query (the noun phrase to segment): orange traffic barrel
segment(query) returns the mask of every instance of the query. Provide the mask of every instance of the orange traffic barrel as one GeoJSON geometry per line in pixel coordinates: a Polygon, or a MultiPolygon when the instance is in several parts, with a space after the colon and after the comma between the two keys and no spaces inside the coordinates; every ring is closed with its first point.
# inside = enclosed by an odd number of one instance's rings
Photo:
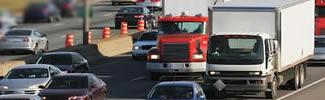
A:
{"type": "Polygon", "coordinates": [[[68,34],[66,35],[65,46],[66,48],[71,47],[74,45],[74,38],[73,34],[68,34]]]}
{"type": "Polygon", "coordinates": [[[88,34],[88,43],[91,43],[92,39],[92,32],[89,31],[88,34]]]}
{"type": "Polygon", "coordinates": [[[141,20],[138,20],[137,26],[138,24],[137,28],[138,33],[139,32],[145,30],[145,23],[143,19],[139,19],[141,20]]]}
{"type": "Polygon", "coordinates": [[[108,27],[104,27],[102,30],[102,38],[105,39],[110,37],[110,28],[108,27]]]}
{"type": "Polygon", "coordinates": [[[124,35],[128,34],[128,27],[127,22],[121,22],[120,35],[121,36],[126,36],[124,35]]]}

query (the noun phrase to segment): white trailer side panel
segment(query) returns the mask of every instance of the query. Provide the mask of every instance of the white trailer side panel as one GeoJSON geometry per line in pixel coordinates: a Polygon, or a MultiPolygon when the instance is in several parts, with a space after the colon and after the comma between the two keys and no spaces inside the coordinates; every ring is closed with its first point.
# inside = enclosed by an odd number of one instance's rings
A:
{"type": "Polygon", "coordinates": [[[307,57],[313,54],[314,48],[314,0],[310,0],[303,3],[290,7],[281,10],[281,44],[281,64],[282,68],[278,68],[278,71],[282,71],[292,66],[293,63],[298,62],[302,60],[306,60],[307,57]]]}
{"type": "Polygon", "coordinates": [[[208,17],[214,22],[210,23],[212,24],[212,34],[221,33],[225,33],[229,32],[234,33],[232,32],[255,33],[257,32],[262,33],[268,33],[272,35],[270,36],[274,36],[275,32],[275,13],[273,12],[264,12],[256,11],[258,12],[250,11],[239,11],[235,9],[227,9],[229,10],[221,11],[223,10],[217,11],[213,11],[213,17],[208,17]]]}
{"type": "Polygon", "coordinates": [[[208,7],[214,3],[216,1],[214,0],[163,0],[163,15],[173,14],[171,15],[176,16],[180,16],[182,12],[186,12],[188,16],[189,15],[194,16],[194,15],[201,14],[204,16],[207,16],[208,14],[208,7]]]}

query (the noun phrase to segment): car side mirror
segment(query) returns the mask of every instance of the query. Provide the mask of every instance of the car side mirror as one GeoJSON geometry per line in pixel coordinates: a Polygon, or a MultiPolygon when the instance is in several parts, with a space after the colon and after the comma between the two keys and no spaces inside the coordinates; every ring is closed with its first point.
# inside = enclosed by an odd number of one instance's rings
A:
{"type": "Polygon", "coordinates": [[[43,85],[39,85],[40,90],[41,89],[44,89],[46,87],[43,85]]]}

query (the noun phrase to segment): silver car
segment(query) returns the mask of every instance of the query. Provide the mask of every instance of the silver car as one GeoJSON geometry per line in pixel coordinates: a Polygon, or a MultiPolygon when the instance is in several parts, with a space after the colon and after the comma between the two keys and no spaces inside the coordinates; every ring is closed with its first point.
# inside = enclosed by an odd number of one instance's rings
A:
{"type": "Polygon", "coordinates": [[[0,95],[0,100],[42,100],[41,97],[37,96],[39,95],[27,94],[10,94],[6,95],[0,95]]]}
{"type": "Polygon", "coordinates": [[[137,0],[136,5],[142,6],[146,6],[147,8],[151,10],[154,9],[161,10],[162,8],[162,0],[137,0]]]}
{"type": "Polygon", "coordinates": [[[314,56],[310,59],[308,60],[308,64],[325,64],[325,36],[315,36],[315,41],[314,56]]]}
{"type": "Polygon", "coordinates": [[[147,54],[148,50],[152,48],[152,47],[156,47],[157,43],[157,39],[158,31],[150,31],[146,32],[142,33],[142,34],[137,41],[133,44],[132,57],[134,59],[139,59],[137,58],[142,57],[146,58],[147,56],[147,54]]]}
{"type": "Polygon", "coordinates": [[[47,52],[49,47],[49,43],[47,37],[46,39],[46,34],[44,34],[40,33],[37,29],[14,29],[9,31],[1,38],[0,39],[0,51],[29,51],[36,54],[40,52],[47,52]]]}
{"type": "Polygon", "coordinates": [[[41,85],[45,85],[51,78],[52,77],[64,73],[57,68],[52,65],[40,64],[26,64],[28,65],[23,65],[17,66],[10,70],[7,74],[0,82],[0,94],[37,94],[41,89],[38,87],[41,85]]]}

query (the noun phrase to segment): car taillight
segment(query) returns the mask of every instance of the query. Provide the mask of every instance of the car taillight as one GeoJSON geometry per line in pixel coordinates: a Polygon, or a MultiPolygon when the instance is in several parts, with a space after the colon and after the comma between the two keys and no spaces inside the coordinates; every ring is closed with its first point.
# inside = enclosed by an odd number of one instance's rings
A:
{"type": "Polygon", "coordinates": [[[65,3],[64,6],[64,8],[69,9],[67,8],[72,8],[71,4],[67,3],[65,3]]]}
{"type": "Polygon", "coordinates": [[[144,2],[146,0],[138,0],[135,2],[144,2]]]}
{"type": "Polygon", "coordinates": [[[135,15],[134,18],[143,18],[145,16],[143,15],[135,15]]]}
{"type": "Polygon", "coordinates": [[[160,2],[162,0],[151,0],[151,2],[160,2]]]}

